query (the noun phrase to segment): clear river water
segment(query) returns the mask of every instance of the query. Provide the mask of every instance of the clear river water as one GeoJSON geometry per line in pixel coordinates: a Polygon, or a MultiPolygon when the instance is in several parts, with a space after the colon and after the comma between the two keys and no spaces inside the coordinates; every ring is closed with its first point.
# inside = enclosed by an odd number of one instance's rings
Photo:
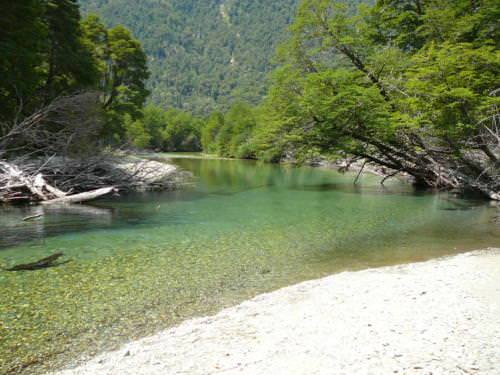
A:
{"type": "Polygon", "coordinates": [[[57,252],[63,252],[66,263],[56,267],[32,272],[9,272],[0,270],[0,373],[38,373],[67,364],[82,355],[91,355],[172,325],[190,317],[208,314],[256,295],[294,283],[338,272],[421,260],[500,244],[500,229],[493,219],[497,210],[487,202],[471,199],[458,199],[449,194],[436,194],[414,191],[410,186],[394,180],[381,187],[378,177],[365,175],[357,185],[353,185],[354,176],[324,169],[273,165],[251,161],[206,159],[185,155],[174,155],[173,162],[194,175],[191,183],[178,191],[138,194],[108,198],[85,205],[62,207],[0,207],[0,267],[5,268],[16,264],[31,262],[57,252]],[[40,213],[44,215],[40,219],[24,222],[21,218],[40,213]]]}

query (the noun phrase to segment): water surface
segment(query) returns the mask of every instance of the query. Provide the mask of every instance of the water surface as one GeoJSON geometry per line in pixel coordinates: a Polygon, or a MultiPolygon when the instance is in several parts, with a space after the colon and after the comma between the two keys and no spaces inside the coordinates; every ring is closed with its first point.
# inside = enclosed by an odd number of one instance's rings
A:
{"type": "Polygon", "coordinates": [[[92,204],[62,208],[22,207],[0,209],[0,267],[29,262],[61,250],[70,262],[58,267],[32,272],[0,272],[0,373],[10,370],[27,373],[58,366],[83,353],[92,354],[176,323],[188,317],[207,314],[255,295],[297,282],[345,270],[415,261],[500,244],[500,232],[492,219],[495,211],[487,202],[457,199],[447,194],[433,194],[413,191],[408,185],[394,181],[382,188],[376,177],[366,176],[354,187],[352,175],[342,175],[329,170],[271,165],[248,161],[201,159],[183,155],[174,162],[194,174],[191,185],[179,191],[130,195],[105,199],[92,204]],[[43,219],[23,223],[22,217],[44,212],[43,219]]]}

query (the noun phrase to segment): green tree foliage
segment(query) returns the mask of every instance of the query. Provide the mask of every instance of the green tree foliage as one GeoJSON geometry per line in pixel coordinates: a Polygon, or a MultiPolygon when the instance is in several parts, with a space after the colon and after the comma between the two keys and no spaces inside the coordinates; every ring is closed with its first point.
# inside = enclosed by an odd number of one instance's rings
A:
{"type": "Polygon", "coordinates": [[[142,49],[140,42],[132,37],[131,33],[124,26],[117,26],[109,30],[108,34],[109,50],[109,70],[105,78],[106,82],[107,96],[105,105],[118,105],[120,110],[136,115],[133,111],[137,111],[141,109],[149,93],[145,87],[145,81],[149,76],[146,64],[146,57],[142,49]],[[128,100],[123,100],[125,96],[128,100]],[[131,108],[124,108],[127,106],[131,108]]]}
{"type": "Polygon", "coordinates": [[[201,142],[203,150],[208,153],[218,153],[216,142],[217,136],[224,125],[224,115],[219,112],[213,112],[210,116],[201,131],[201,142]]]}
{"type": "Polygon", "coordinates": [[[254,104],[258,103],[266,91],[266,77],[273,67],[270,62],[276,46],[284,38],[286,26],[291,22],[298,0],[160,0],[131,1],[127,0],[80,0],[86,13],[99,13],[109,26],[122,24],[130,28],[143,44],[149,58],[149,66],[152,74],[149,83],[154,103],[169,108],[173,107],[198,114],[206,114],[214,109],[227,110],[235,100],[242,100],[254,104]]]}
{"type": "Polygon", "coordinates": [[[215,153],[221,156],[243,158],[254,158],[254,153],[253,144],[251,140],[257,122],[256,109],[244,102],[236,101],[226,114],[216,112],[212,113],[201,131],[201,141],[204,151],[210,153],[215,153]]]}
{"type": "Polygon", "coordinates": [[[498,190],[498,145],[491,125],[497,118],[499,77],[498,24],[492,21],[492,14],[499,14],[500,4],[492,0],[476,1],[461,0],[457,1],[379,0],[373,7],[361,6],[356,12],[348,2],[325,0],[308,0],[300,4],[290,40],[281,50],[281,67],[275,72],[274,83],[265,106],[268,121],[260,122],[254,137],[258,155],[292,152],[297,155],[313,150],[328,153],[346,152],[396,170],[408,172],[419,182],[430,186],[461,187],[466,186],[479,189],[489,194],[498,190]]]}
{"type": "Polygon", "coordinates": [[[224,119],[224,124],[219,133],[217,139],[219,154],[226,156],[245,158],[252,156],[251,146],[249,141],[256,123],[254,111],[249,105],[243,102],[236,102],[229,110],[224,119]]]}
{"type": "Polygon", "coordinates": [[[166,111],[157,106],[151,104],[146,106],[140,116],[134,120],[129,114],[125,114],[125,127],[127,140],[133,145],[138,148],[144,148],[159,151],[173,152],[178,151],[201,151],[201,132],[205,122],[202,118],[195,117],[188,113],[175,109],[171,109],[166,111]]]}
{"type": "Polygon", "coordinates": [[[143,149],[148,147],[151,141],[151,136],[145,127],[143,122],[139,120],[134,120],[129,114],[125,114],[123,118],[123,126],[125,130],[126,137],[130,144],[140,149],[143,149]]]}
{"type": "Polygon", "coordinates": [[[42,21],[42,17],[44,8],[38,0],[21,0],[13,2],[6,0],[1,0],[0,29],[0,120],[5,120],[11,118],[24,99],[33,94],[42,78],[41,73],[37,67],[39,63],[43,43],[46,36],[46,28],[42,21]]]}
{"type": "Polygon", "coordinates": [[[171,109],[165,113],[166,120],[166,125],[162,132],[163,149],[169,151],[197,151],[201,150],[200,137],[200,129],[202,122],[190,114],[175,109],[171,109]]]}
{"type": "Polygon", "coordinates": [[[48,32],[47,45],[42,49],[45,53],[43,66],[44,70],[45,80],[43,89],[47,98],[46,103],[62,92],[73,91],[81,87],[89,87],[95,84],[97,79],[97,71],[90,51],[82,40],[82,31],[80,25],[80,14],[77,0],[50,0],[46,3],[44,19],[48,32]]]}
{"type": "Polygon", "coordinates": [[[155,150],[163,150],[164,146],[163,141],[163,129],[167,126],[167,122],[166,111],[155,105],[150,104],[145,107],[143,112],[143,116],[142,120],[144,124],[146,130],[150,136],[150,142],[148,148],[155,150]]]}
{"type": "MultiPolygon", "coordinates": [[[[41,1],[21,0],[4,4],[0,18],[0,74],[0,139],[24,119],[42,108],[48,108],[57,98],[87,91],[101,92],[102,111],[92,111],[92,115],[104,116],[106,120],[99,135],[99,142],[134,138],[137,145],[150,143],[147,139],[139,136],[139,124],[135,121],[142,116],[142,109],[149,93],[144,84],[149,76],[145,54],[140,44],[125,27],[120,25],[108,30],[95,15],[81,21],[77,0],[47,0],[41,1]]],[[[68,117],[57,121],[47,122],[43,124],[49,132],[59,132],[63,123],[72,122],[68,117]]],[[[101,119],[95,119],[95,124],[101,124],[101,119]]],[[[75,104],[70,99],[64,103],[75,104]]],[[[89,98],[87,94],[79,98],[89,98]]]]}
{"type": "Polygon", "coordinates": [[[395,45],[399,48],[405,50],[409,50],[421,48],[425,41],[419,30],[423,23],[422,17],[424,13],[424,0],[410,0],[406,1],[394,0],[381,0],[376,2],[372,12],[371,24],[373,28],[371,36],[375,42],[379,44],[390,43],[395,45]]]}
{"type": "Polygon", "coordinates": [[[105,136],[110,139],[123,140],[127,128],[122,126],[125,116],[129,116],[132,121],[137,120],[142,114],[142,109],[149,93],[145,86],[145,82],[149,76],[145,54],[140,43],[131,34],[125,27],[119,25],[109,30],[104,26],[96,15],[89,15],[82,23],[86,44],[91,48],[100,73],[100,81],[99,88],[103,94],[103,102],[107,112],[108,121],[105,130],[105,136]]]}
{"type": "Polygon", "coordinates": [[[9,120],[15,113],[28,113],[41,105],[46,104],[59,95],[94,86],[98,78],[91,52],[83,41],[78,4],[75,0],[51,0],[39,1],[22,0],[14,2],[3,2],[1,9],[0,53],[2,78],[0,83],[1,115],[3,121],[9,120]]]}

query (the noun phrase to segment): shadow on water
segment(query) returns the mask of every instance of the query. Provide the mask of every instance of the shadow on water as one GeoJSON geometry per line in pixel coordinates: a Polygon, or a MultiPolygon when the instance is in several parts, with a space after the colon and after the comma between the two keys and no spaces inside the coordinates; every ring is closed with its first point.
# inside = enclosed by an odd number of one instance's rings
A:
{"type": "Polygon", "coordinates": [[[96,227],[108,227],[112,225],[115,215],[114,210],[110,208],[86,205],[44,206],[39,205],[35,206],[12,206],[0,208],[0,249],[30,241],[42,242],[45,238],[73,231],[83,231],[92,229],[96,227]],[[31,216],[36,217],[31,220],[25,222],[23,219],[31,216]]]}

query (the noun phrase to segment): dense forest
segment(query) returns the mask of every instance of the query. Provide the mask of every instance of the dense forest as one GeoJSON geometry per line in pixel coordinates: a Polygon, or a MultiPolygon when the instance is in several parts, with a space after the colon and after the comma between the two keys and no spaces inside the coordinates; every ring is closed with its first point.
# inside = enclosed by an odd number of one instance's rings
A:
{"type": "MultiPolygon", "coordinates": [[[[495,1],[417,1],[379,0],[373,5],[327,0],[302,1],[291,28],[288,40],[279,47],[278,66],[273,73],[267,97],[257,106],[236,100],[226,112],[213,112],[199,131],[200,142],[204,151],[224,156],[279,161],[286,159],[304,161],[323,156],[361,160],[383,167],[389,177],[397,173],[404,173],[412,177],[416,185],[438,188],[472,189],[496,199],[500,188],[499,159],[498,94],[500,71],[498,24],[500,5],[495,1]]],[[[195,133],[190,131],[190,144],[195,133]]]]}
{"type": "Polygon", "coordinates": [[[248,115],[240,116],[242,127],[230,126],[229,135],[225,125],[210,133],[208,124],[205,130],[217,152],[231,156],[255,157],[275,161],[291,155],[296,159],[309,159],[318,155],[351,156],[388,168],[388,174],[403,172],[413,177],[416,184],[438,188],[472,188],[497,199],[500,185],[499,168],[498,88],[499,84],[498,18],[500,7],[497,1],[379,1],[374,5],[356,7],[339,1],[312,0],[302,2],[291,29],[291,38],[279,48],[280,67],[276,69],[268,96],[260,106],[252,111],[254,122],[243,120],[248,115]],[[219,143],[229,144],[233,146],[221,148],[219,143]]]}
{"type": "Polygon", "coordinates": [[[270,161],[304,161],[324,157],[366,162],[382,167],[388,177],[400,172],[412,177],[415,184],[427,187],[478,191],[497,200],[500,189],[499,73],[500,69],[498,23],[500,4],[494,0],[383,0],[361,4],[357,1],[302,0],[286,33],[282,32],[296,6],[295,2],[131,1],[84,1],[87,16],[81,18],[76,0],[24,0],[8,6],[1,16],[1,114],[0,147],[4,154],[24,148],[34,151],[74,150],[75,155],[84,148],[124,145],[159,151],[203,151],[229,157],[254,158],[270,161]],[[30,130],[47,108],[65,121],[47,120],[43,136],[19,133],[19,124],[30,130]],[[72,103],[69,116],[57,106],[58,97],[85,93],[84,105],[72,103]],[[133,28],[145,47],[123,26],[114,24],[122,20],[133,28]],[[272,46],[282,39],[271,65],[272,46]],[[153,93],[151,101],[144,107],[148,96],[147,81],[153,93]],[[98,10],[105,21],[91,13],[98,10]],[[70,128],[65,137],[55,137],[70,128]],[[268,82],[263,78],[272,69],[268,82]],[[95,92],[96,101],[88,99],[95,92]]]}
{"type": "Polygon", "coordinates": [[[145,84],[149,76],[146,56],[139,41],[134,38],[129,30],[119,25],[109,29],[94,15],[82,19],[77,0],[20,0],[15,2],[2,2],[0,20],[0,202],[16,202],[61,199],[72,193],[100,188],[107,185],[105,192],[112,192],[115,186],[132,186],[132,180],[139,182],[136,171],[119,170],[113,158],[116,148],[128,143],[133,130],[132,123],[143,116],[143,107],[149,94],[145,84]]]}
{"type": "MultiPolygon", "coordinates": [[[[146,64],[146,56],[140,44],[123,25],[107,29],[95,15],[82,19],[77,2],[72,0],[22,0],[2,7],[0,43],[1,48],[0,63],[1,74],[0,87],[1,100],[0,121],[0,148],[4,154],[20,147],[33,151],[42,152],[44,147],[55,149],[55,144],[37,145],[31,134],[21,133],[23,121],[39,121],[51,107],[59,107],[51,114],[56,115],[65,109],[72,110],[59,103],[62,97],[86,93],[81,102],[74,98],[75,104],[87,110],[79,120],[92,121],[86,129],[77,129],[82,132],[94,131],[107,142],[120,141],[125,135],[124,120],[128,118],[135,119],[142,115],[142,108],[149,93],[145,86],[149,74],[146,64]],[[95,93],[93,102],[89,97],[91,93],[95,93]]],[[[59,120],[54,116],[44,123],[46,131],[56,134],[71,126],[72,118],[66,117],[59,120]]],[[[43,142],[43,136],[37,140],[43,142]]]]}
{"type": "Polygon", "coordinates": [[[131,29],[136,37],[141,40],[148,55],[151,74],[149,85],[152,93],[151,100],[162,107],[172,107],[197,114],[206,114],[215,108],[226,110],[234,100],[241,100],[257,104],[266,92],[266,76],[272,69],[271,60],[278,42],[282,41],[285,34],[286,27],[292,20],[298,0],[145,0],[141,1],[119,0],[80,0],[84,12],[100,14],[109,26],[122,24],[131,29]]]}
{"type": "Polygon", "coordinates": [[[499,24],[500,2],[493,0],[471,1],[465,0],[413,1],[380,0],[373,6],[361,6],[354,10],[343,2],[320,0],[302,1],[291,30],[292,37],[281,49],[281,66],[275,73],[273,86],[263,107],[267,118],[254,132],[253,141],[256,155],[263,154],[277,158],[286,149],[298,152],[347,153],[397,172],[403,172],[412,176],[416,184],[438,188],[472,188],[498,200],[500,191],[499,164],[500,151],[498,97],[500,82],[499,24]]]}

